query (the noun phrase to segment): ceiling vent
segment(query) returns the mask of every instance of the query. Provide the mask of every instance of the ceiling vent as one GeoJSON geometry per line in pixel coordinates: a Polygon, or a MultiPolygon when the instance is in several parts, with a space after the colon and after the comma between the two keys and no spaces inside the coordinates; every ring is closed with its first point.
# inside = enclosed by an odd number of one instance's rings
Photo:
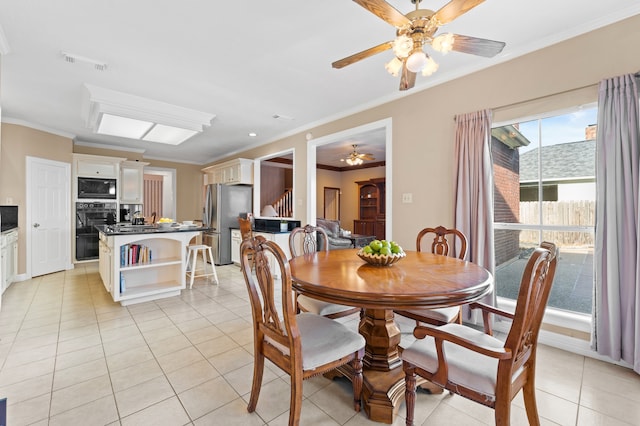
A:
{"type": "Polygon", "coordinates": [[[62,51],[62,54],[66,62],[74,64],[77,63],[83,63],[87,64],[91,66],[96,70],[101,71],[105,71],[107,68],[107,63],[96,60],[78,55],[62,51]]]}

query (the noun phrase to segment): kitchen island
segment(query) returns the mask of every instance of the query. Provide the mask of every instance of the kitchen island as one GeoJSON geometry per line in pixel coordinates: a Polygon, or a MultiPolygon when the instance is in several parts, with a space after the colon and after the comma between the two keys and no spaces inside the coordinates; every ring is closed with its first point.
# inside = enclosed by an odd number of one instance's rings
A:
{"type": "Polygon", "coordinates": [[[186,285],[186,248],[191,240],[207,228],[192,226],[175,226],[162,228],[155,225],[100,225],[95,227],[99,230],[99,272],[104,285],[114,300],[124,306],[178,295],[186,285]]]}

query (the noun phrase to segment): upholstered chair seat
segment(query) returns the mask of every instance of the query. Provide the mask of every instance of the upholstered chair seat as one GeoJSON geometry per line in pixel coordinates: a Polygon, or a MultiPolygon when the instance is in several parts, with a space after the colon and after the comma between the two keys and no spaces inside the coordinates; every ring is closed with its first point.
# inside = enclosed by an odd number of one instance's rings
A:
{"type": "MultiPolygon", "coordinates": [[[[357,351],[365,345],[365,340],[363,336],[350,330],[342,324],[328,318],[309,313],[296,314],[296,319],[301,338],[302,356],[302,366],[304,370],[313,370],[332,361],[349,355],[357,351]]],[[[265,336],[265,341],[276,347],[285,355],[289,356],[289,348],[265,336]]]]}

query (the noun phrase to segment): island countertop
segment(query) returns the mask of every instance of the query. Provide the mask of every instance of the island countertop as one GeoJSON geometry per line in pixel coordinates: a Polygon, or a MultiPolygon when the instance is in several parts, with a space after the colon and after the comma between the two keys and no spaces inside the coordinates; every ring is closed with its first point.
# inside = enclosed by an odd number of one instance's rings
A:
{"type": "Polygon", "coordinates": [[[209,230],[211,228],[200,226],[178,226],[162,227],[155,225],[95,225],[96,229],[101,233],[108,236],[115,235],[126,235],[147,234],[164,233],[187,232],[196,232],[209,230]]]}

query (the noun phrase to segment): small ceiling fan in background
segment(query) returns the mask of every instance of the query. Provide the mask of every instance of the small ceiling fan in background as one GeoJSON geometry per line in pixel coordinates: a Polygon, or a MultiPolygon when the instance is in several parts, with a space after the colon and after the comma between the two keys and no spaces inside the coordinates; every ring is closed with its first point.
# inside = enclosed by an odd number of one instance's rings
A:
{"type": "Polygon", "coordinates": [[[438,64],[423,50],[423,46],[429,45],[435,50],[445,54],[452,50],[487,57],[493,57],[503,50],[505,43],[501,42],[456,34],[444,33],[436,36],[439,27],[450,22],[485,1],[483,0],[452,0],[437,11],[418,8],[422,0],[411,0],[416,6],[415,10],[404,15],[384,0],[352,0],[396,28],[396,38],[358,53],[334,62],[332,66],[339,69],[371,56],[393,48],[394,58],[384,66],[390,74],[396,76],[401,72],[400,90],[407,90],[414,86],[417,72],[421,72],[423,76],[429,76],[437,70],[438,64]]]}
{"type": "Polygon", "coordinates": [[[356,144],[352,145],[353,150],[347,157],[340,160],[346,162],[349,166],[362,165],[364,160],[371,161],[376,159],[372,154],[368,153],[358,153],[356,144]]]}

